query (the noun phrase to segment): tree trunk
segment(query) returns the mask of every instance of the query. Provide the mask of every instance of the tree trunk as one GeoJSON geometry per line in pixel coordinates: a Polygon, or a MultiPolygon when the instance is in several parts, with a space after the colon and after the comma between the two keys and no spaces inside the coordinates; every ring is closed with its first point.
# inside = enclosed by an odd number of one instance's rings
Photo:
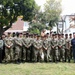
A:
{"type": "Polygon", "coordinates": [[[4,31],[3,30],[3,26],[0,26],[0,37],[1,37],[4,31]]]}

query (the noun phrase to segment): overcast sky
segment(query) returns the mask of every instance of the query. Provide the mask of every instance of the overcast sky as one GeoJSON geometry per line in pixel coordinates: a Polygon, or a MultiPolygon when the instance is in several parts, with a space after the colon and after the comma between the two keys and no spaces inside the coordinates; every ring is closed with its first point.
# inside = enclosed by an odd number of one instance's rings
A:
{"type": "MultiPolygon", "coordinates": [[[[62,15],[72,14],[75,13],[75,0],[62,0],[62,8],[63,12],[62,10],[62,15]]],[[[47,1],[45,0],[35,0],[37,4],[41,6],[42,8],[43,11],[43,4],[47,1]]]]}

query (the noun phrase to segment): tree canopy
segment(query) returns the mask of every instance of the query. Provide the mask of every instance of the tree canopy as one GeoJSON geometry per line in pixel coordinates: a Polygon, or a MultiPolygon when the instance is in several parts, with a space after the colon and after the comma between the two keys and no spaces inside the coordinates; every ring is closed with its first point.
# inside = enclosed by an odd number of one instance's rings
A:
{"type": "Polygon", "coordinates": [[[33,12],[33,11],[35,7],[35,1],[33,0],[0,0],[0,34],[1,36],[3,32],[12,26],[12,23],[16,21],[17,19],[17,17],[22,15],[23,16],[22,20],[31,21],[32,20],[34,15],[33,12]]]}
{"type": "Polygon", "coordinates": [[[47,23],[49,23],[49,26],[52,27],[53,27],[58,20],[60,16],[62,10],[61,7],[61,0],[47,0],[44,6],[44,11],[42,20],[43,20],[47,23]]]}
{"type": "Polygon", "coordinates": [[[32,23],[29,28],[28,30],[29,32],[35,34],[33,33],[40,34],[40,32],[44,29],[48,29],[48,27],[44,24],[37,22],[36,23],[32,23]]]}

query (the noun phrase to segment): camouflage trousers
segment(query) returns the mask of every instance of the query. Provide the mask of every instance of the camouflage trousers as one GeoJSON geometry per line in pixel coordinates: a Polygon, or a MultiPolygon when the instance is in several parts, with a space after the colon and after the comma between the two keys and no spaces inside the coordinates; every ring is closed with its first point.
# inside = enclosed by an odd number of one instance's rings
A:
{"type": "Polygon", "coordinates": [[[22,60],[22,48],[17,46],[15,48],[15,60],[22,60]]]}
{"type": "Polygon", "coordinates": [[[42,58],[41,59],[42,51],[43,50],[37,50],[35,47],[34,54],[34,61],[36,62],[38,62],[36,61],[41,62],[42,58]]]}
{"type": "Polygon", "coordinates": [[[26,48],[26,61],[29,62],[30,61],[30,57],[31,49],[30,47],[28,48],[26,48]]]}
{"type": "Polygon", "coordinates": [[[44,56],[44,61],[47,62],[48,60],[48,51],[47,50],[43,50],[44,56]]]}
{"type": "Polygon", "coordinates": [[[33,62],[34,62],[34,48],[33,44],[30,48],[31,51],[30,56],[30,61],[33,62]]]}
{"type": "Polygon", "coordinates": [[[5,48],[5,61],[8,62],[13,61],[13,55],[14,57],[13,52],[13,48],[5,48]]]}
{"type": "Polygon", "coordinates": [[[51,48],[48,48],[47,53],[47,57],[48,61],[52,61],[51,55],[52,53],[51,52],[51,48]]]}
{"type": "Polygon", "coordinates": [[[54,48],[54,50],[52,47],[51,51],[52,61],[54,62],[58,60],[59,58],[59,53],[58,49],[54,48]]]}
{"type": "Polygon", "coordinates": [[[70,58],[73,59],[73,54],[72,47],[70,47],[70,58]]]}
{"type": "Polygon", "coordinates": [[[59,52],[59,59],[60,61],[64,61],[65,59],[65,49],[61,48],[58,48],[59,52]]]}
{"type": "Polygon", "coordinates": [[[22,60],[25,61],[26,61],[26,49],[27,48],[23,47],[23,51],[22,60]]]}
{"type": "Polygon", "coordinates": [[[68,60],[69,63],[71,58],[70,57],[70,50],[69,49],[65,49],[65,62],[68,60]]]}

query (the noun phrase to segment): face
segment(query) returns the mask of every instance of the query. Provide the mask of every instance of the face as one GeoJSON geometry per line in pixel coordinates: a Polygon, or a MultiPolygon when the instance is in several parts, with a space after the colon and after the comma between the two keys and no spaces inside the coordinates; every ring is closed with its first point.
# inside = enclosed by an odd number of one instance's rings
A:
{"type": "Polygon", "coordinates": [[[73,34],[74,39],[75,38],[75,34],[73,34]]]}
{"type": "Polygon", "coordinates": [[[55,35],[55,37],[56,39],[58,35],[55,35]]]}
{"type": "Polygon", "coordinates": [[[5,35],[2,35],[2,39],[5,38],[5,35]]]}
{"type": "Polygon", "coordinates": [[[68,38],[67,34],[65,37],[66,38],[68,38]]]}
{"type": "Polygon", "coordinates": [[[52,38],[54,39],[55,37],[53,34],[52,38]]]}
{"type": "Polygon", "coordinates": [[[40,37],[37,36],[37,41],[40,37]]]}
{"type": "Polygon", "coordinates": [[[47,37],[44,37],[43,40],[46,40],[47,37]]]}
{"type": "Polygon", "coordinates": [[[62,35],[62,39],[64,37],[63,33],[62,35]]]}
{"type": "Polygon", "coordinates": [[[58,38],[61,38],[61,35],[59,35],[58,38]]]}
{"type": "Polygon", "coordinates": [[[0,38],[1,40],[1,36],[0,38]]]}
{"type": "Polygon", "coordinates": [[[70,36],[71,39],[72,37],[72,35],[68,35],[70,36]]]}
{"type": "Polygon", "coordinates": [[[24,35],[20,34],[18,35],[21,37],[24,35]]]}

